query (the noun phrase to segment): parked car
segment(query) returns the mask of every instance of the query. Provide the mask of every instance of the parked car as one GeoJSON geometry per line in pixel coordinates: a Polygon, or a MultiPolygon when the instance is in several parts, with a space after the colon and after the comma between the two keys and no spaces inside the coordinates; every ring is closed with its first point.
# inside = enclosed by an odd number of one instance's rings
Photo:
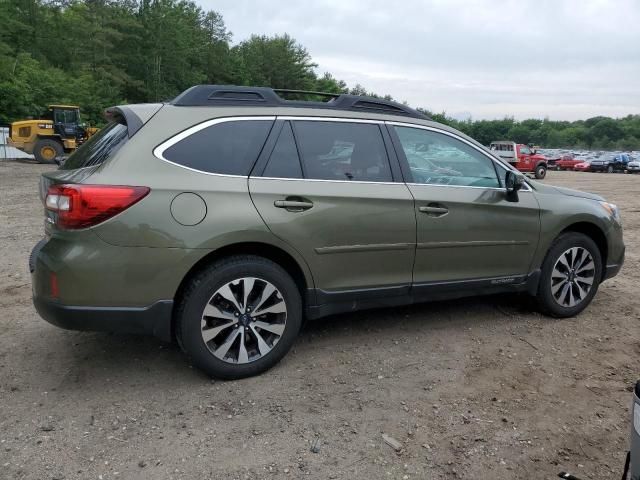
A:
{"type": "Polygon", "coordinates": [[[596,172],[600,172],[605,171],[608,173],[613,173],[617,171],[625,171],[628,163],[630,159],[627,154],[619,154],[607,159],[596,159],[591,162],[591,170],[596,172]]]}
{"type": "Polygon", "coordinates": [[[508,141],[495,141],[490,144],[490,149],[495,154],[521,172],[534,173],[536,179],[541,179],[545,178],[548,167],[546,157],[536,152],[538,151],[526,145],[508,141]]]}
{"type": "Polygon", "coordinates": [[[550,151],[548,150],[538,149],[537,152],[545,157],[547,161],[547,167],[550,171],[556,169],[556,162],[564,157],[573,154],[565,153],[563,154],[554,150],[550,151]]]}
{"type": "Polygon", "coordinates": [[[636,173],[640,172],[640,160],[638,159],[632,159],[630,156],[630,160],[627,164],[626,169],[628,173],[636,173]]]}
{"type": "Polygon", "coordinates": [[[590,160],[586,160],[582,162],[574,165],[573,168],[574,171],[580,171],[584,172],[591,171],[591,162],[590,160]]]}
{"type": "Polygon", "coordinates": [[[577,158],[572,154],[568,154],[561,157],[554,162],[555,169],[560,171],[563,170],[573,170],[576,165],[584,162],[584,159],[577,158]]]}
{"type": "Polygon", "coordinates": [[[44,319],[63,328],[151,334],[168,341],[174,338],[196,365],[212,376],[230,379],[258,374],[273,366],[291,348],[304,320],[342,312],[491,293],[524,292],[532,295],[543,313],[557,317],[576,316],[591,302],[601,282],[619,273],[625,255],[618,208],[597,195],[543,184],[528,179],[476,141],[401,104],[360,96],[328,94],[329,102],[292,101],[281,97],[288,93],[265,88],[200,85],[187,90],[168,104],[127,105],[109,109],[112,122],[80,147],[58,170],[44,172],[41,178],[46,238],[37,244],[30,257],[35,308],[44,319]]]}

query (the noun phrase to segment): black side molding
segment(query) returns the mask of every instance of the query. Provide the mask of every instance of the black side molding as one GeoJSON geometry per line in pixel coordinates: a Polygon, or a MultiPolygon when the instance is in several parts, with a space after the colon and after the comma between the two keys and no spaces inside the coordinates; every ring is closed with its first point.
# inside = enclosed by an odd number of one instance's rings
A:
{"type": "Polygon", "coordinates": [[[540,270],[535,270],[527,275],[521,275],[440,282],[432,282],[420,284],[340,291],[328,291],[309,289],[306,296],[307,303],[306,314],[309,319],[315,319],[334,314],[374,308],[406,305],[431,301],[448,300],[459,298],[494,294],[523,292],[533,296],[537,294],[540,276],[540,270]]]}

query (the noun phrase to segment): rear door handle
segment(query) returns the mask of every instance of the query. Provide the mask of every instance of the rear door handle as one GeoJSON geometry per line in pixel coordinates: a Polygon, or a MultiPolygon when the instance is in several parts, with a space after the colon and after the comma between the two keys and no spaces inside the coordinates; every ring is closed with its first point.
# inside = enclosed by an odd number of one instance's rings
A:
{"type": "Polygon", "coordinates": [[[278,208],[283,208],[289,211],[298,211],[296,212],[307,210],[314,206],[313,202],[303,199],[299,198],[294,200],[288,198],[284,200],[278,200],[274,201],[274,206],[278,208]]]}
{"type": "Polygon", "coordinates": [[[431,216],[441,216],[446,215],[449,211],[447,208],[436,204],[430,204],[427,206],[423,206],[419,207],[419,211],[427,214],[431,216]]]}

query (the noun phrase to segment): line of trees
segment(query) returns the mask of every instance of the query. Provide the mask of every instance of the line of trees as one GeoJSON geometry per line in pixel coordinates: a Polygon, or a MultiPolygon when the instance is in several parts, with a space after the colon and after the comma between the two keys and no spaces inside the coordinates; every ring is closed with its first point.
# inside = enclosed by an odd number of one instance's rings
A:
{"type": "Polygon", "coordinates": [[[436,114],[429,114],[435,120],[449,125],[462,131],[485,145],[495,140],[510,140],[520,143],[537,145],[548,148],[564,148],[629,151],[634,150],[640,150],[640,115],[630,115],[617,119],[599,116],[573,122],[532,119],[516,121],[512,118],[505,118],[501,120],[458,121],[448,117],[444,113],[436,114]]]}
{"type": "MultiPolygon", "coordinates": [[[[94,124],[102,124],[104,107],[117,104],[168,100],[191,85],[203,83],[253,85],[342,93],[377,95],[358,84],[352,88],[329,73],[317,74],[317,67],[306,49],[287,34],[272,36],[253,36],[235,45],[231,44],[232,35],[220,14],[214,11],[204,11],[191,0],[1,0],[0,8],[0,123],[39,116],[50,103],[80,104],[86,120],[94,124]]],[[[598,117],[576,122],[560,122],[534,119],[517,122],[512,119],[459,122],[442,114],[431,114],[434,119],[452,125],[486,144],[499,138],[554,147],[640,149],[640,115],[630,116],[620,119],[598,117]]]]}

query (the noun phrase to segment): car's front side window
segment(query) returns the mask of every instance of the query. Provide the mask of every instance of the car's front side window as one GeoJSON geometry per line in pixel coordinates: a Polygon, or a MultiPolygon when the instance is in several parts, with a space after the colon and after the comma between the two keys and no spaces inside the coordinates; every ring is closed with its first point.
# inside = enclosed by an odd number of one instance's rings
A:
{"type": "Polygon", "coordinates": [[[492,160],[465,143],[451,136],[429,130],[411,127],[395,126],[395,130],[398,136],[409,166],[413,183],[443,185],[483,187],[501,187],[492,160]]]}

